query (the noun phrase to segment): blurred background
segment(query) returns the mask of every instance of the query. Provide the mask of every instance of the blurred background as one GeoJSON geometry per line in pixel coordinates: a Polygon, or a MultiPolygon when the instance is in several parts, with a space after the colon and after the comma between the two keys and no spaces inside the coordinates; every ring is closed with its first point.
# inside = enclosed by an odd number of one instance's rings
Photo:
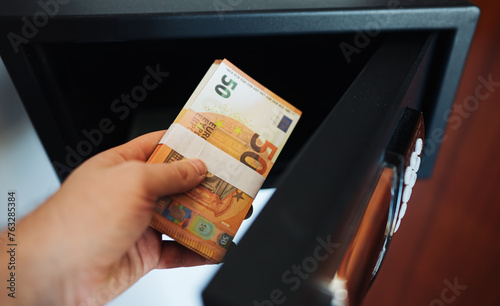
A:
{"type": "Polygon", "coordinates": [[[500,261],[500,246],[498,238],[500,234],[500,17],[500,1],[476,0],[472,2],[480,8],[481,14],[465,68],[459,87],[433,175],[430,179],[420,179],[416,184],[402,225],[394,236],[386,258],[377,277],[364,302],[363,306],[380,305],[488,305],[500,305],[499,285],[500,261]],[[492,88],[490,96],[480,99],[478,108],[466,106],[471,96],[480,96],[486,92],[476,93],[476,89],[481,83],[480,78],[497,82],[492,88]]]}
{"type": "MultiPolygon", "coordinates": [[[[395,235],[378,276],[362,305],[500,305],[500,294],[496,292],[500,282],[497,276],[500,272],[500,246],[497,238],[500,233],[500,102],[500,1],[474,0],[481,10],[481,15],[453,108],[433,175],[430,179],[420,179],[414,189],[406,215],[400,228],[395,235]],[[477,88],[485,81],[492,80],[489,91],[482,90],[478,93],[483,97],[476,108],[466,104],[472,97],[478,97],[477,88]]],[[[15,189],[18,195],[19,217],[27,214],[58,189],[59,182],[18,97],[2,62],[0,60],[0,192],[5,195],[8,190],[15,189]]],[[[152,272],[111,304],[116,306],[131,305],[200,305],[199,293],[216,270],[217,266],[152,272]]],[[[273,191],[263,191],[255,203],[254,219],[273,191]]],[[[3,209],[0,213],[0,227],[4,228],[6,220],[3,209]]],[[[244,223],[246,228],[251,224],[251,220],[244,223]]]]}

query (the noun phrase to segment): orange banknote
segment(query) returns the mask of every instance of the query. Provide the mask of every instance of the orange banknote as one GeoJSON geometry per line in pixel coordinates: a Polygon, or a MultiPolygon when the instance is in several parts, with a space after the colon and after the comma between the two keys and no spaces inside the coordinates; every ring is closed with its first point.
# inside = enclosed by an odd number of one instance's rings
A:
{"type": "Polygon", "coordinates": [[[164,197],[157,202],[151,226],[189,248],[217,263],[222,261],[241,223],[244,219],[257,193],[302,114],[299,110],[251,78],[227,60],[217,60],[212,65],[158,145],[148,161],[150,163],[167,163],[190,158],[201,158],[207,165],[208,173],[206,179],[194,189],[186,193],[164,197]]]}

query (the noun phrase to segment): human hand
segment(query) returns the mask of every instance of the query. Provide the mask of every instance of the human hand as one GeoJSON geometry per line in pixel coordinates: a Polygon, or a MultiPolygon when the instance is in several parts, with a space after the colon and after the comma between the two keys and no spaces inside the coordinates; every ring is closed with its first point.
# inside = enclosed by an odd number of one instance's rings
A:
{"type": "Polygon", "coordinates": [[[153,151],[164,132],[160,131],[142,136],[127,143],[94,156],[74,171],[61,186],[60,190],[36,210],[18,223],[17,229],[19,242],[18,265],[19,292],[14,302],[25,305],[102,305],[120,294],[152,269],[170,268],[206,264],[211,262],[173,241],[161,241],[161,234],[148,226],[152,216],[157,198],[166,195],[185,192],[200,184],[206,175],[206,165],[198,159],[167,164],[149,164],[143,163],[153,151]]]}

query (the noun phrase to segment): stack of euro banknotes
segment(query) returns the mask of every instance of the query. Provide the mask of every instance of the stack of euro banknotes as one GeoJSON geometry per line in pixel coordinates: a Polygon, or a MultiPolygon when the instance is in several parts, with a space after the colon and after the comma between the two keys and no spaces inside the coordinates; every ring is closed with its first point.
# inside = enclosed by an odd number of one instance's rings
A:
{"type": "Polygon", "coordinates": [[[206,163],[208,171],[206,178],[201,184],[189,192],[164,197],[158,200],[151,223],[152,227],[187,247],[216,263],[222,262],[227,251],[238,229],[248,212],[256,195],[301,116],[302,112],[254,80],[225,59],[215,61],[209,69],[175,120],[165,134],[149,159],[148,163],[169,163],[183,159],[200,158],[206,163]]]}

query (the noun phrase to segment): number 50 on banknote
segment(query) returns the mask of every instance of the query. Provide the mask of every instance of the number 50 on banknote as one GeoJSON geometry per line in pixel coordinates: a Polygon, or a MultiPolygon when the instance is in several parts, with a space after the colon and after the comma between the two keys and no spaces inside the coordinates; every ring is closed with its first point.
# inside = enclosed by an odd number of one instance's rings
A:
{"type": "Polygon", "coordinates": [[[208,170],[207,178],[194,189],[186,193],[164,197],[157,201],[151,226],[180,243],[215,262],[222,261],[241,223],[249,210],[256,195],[301,116],[301,112],[293,106],[254,80],[228,61],[224,59],[215,61],[209,69],[173,123],[163,137],[149,159],[148,163],[168,163],[183,159],[200,158],[206,163],[208,170]]]}

